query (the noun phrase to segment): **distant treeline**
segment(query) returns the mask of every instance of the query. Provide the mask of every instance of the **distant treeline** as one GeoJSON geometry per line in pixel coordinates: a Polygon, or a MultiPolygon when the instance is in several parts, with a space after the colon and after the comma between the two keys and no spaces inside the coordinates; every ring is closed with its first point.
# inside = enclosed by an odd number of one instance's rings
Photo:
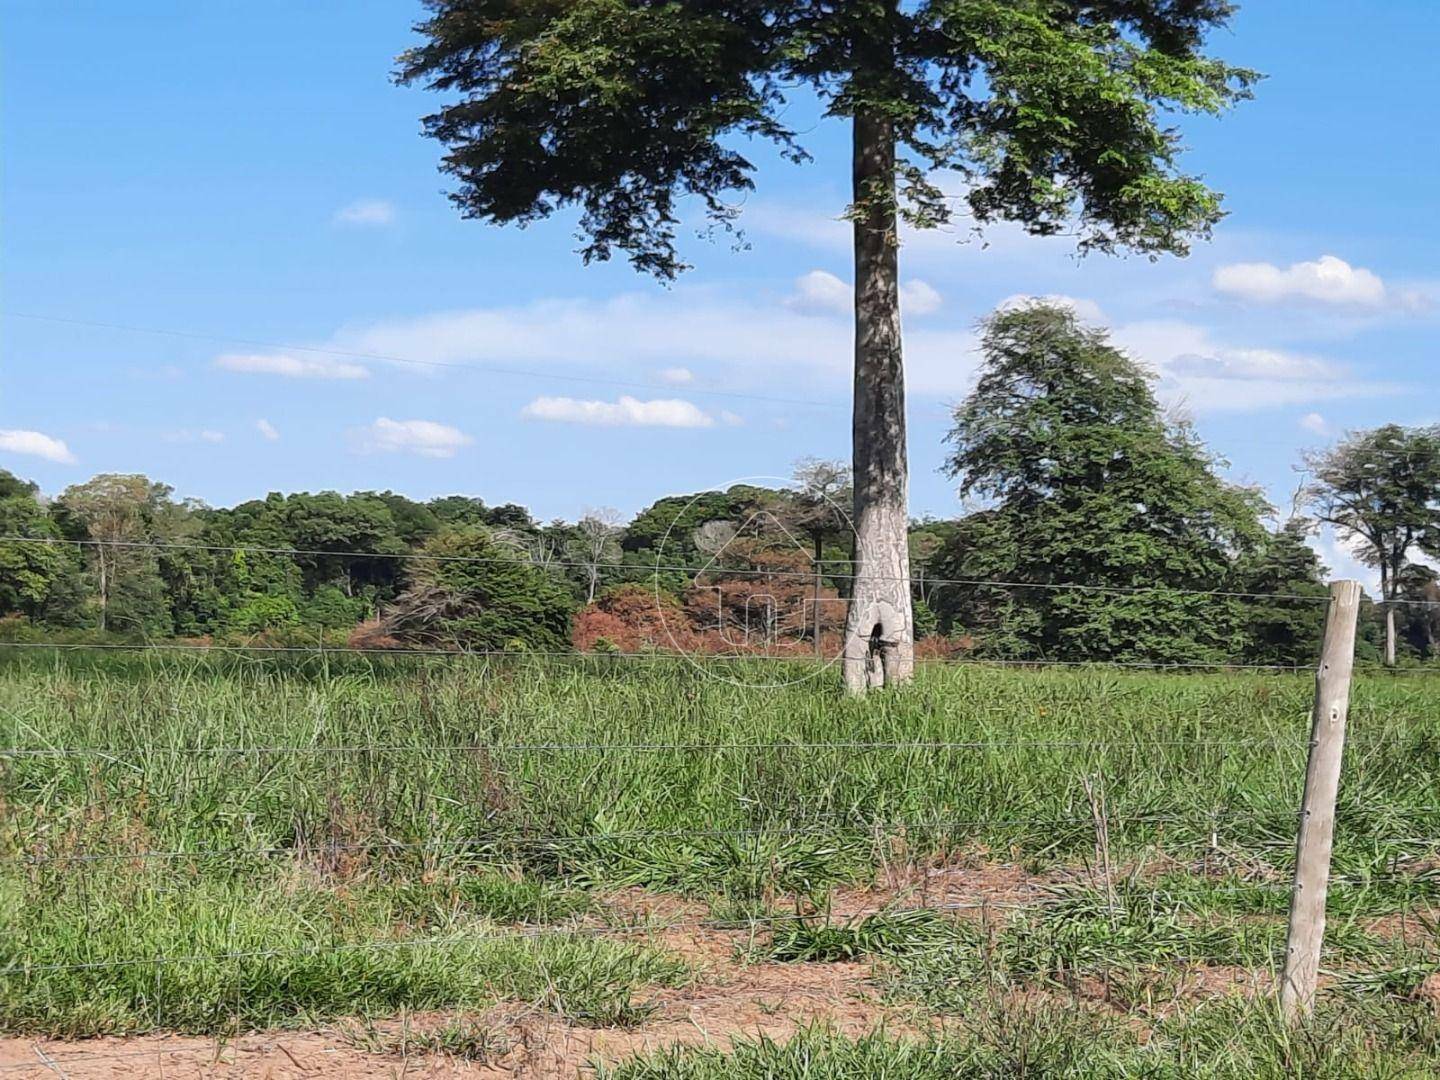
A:
{"type": "MultiPolygon", "coordinates": [[[[480,649],[727,649],[833,639],[842,627],[851,558],[848,473],[840,463],[806,460],[787,490],[747,486],[660,499],[627,523],[608,510],[589,511],[577,522],[537,522],[524,507],[457,495],[421,502],[393,492],[273,494],[226,509],[173,499],[172,488],[143,476],[104,474],[47,499],[33,485],[0,470],[0,614],[8,637],[265,640],[480,649]]],[[[985,364],[974,392],[956,409],[947,465],[971,511],[953,519],[915,521],[911,528],[912,590],[922,654],[1038,659],[1291,664],[1313,661],[1324,610],[1324,569],[1306,540],[1316,520],[1294,514],[1281,523],[1257,491],[1227,483],[1191,428],[1165,418],[1144,371],[1063,309],[1039,305],[992,316],[984,337],[985,364]]],[[[1315,481],[1305,503],[1384,569],[1386,599],[1426,601],[1392,606],[1397,654],[1427,659],[1435,655],[1440,608],[1435,572],[1410,554],[1432,549],[1440,498],[1414,478],[1432,432],[1386,428],[1351,436],[1311,463],[1315,481]],[[1374,519],[1387,479],[1411,495],[1408,533],[1374,519]],[[1357,467],[1371,505],[1350,497],[1344,465],[1369,453],[1357,467]]],[[[1385,620],[1370,614],[1362,650],[1380,656],[1385,620]]]]}

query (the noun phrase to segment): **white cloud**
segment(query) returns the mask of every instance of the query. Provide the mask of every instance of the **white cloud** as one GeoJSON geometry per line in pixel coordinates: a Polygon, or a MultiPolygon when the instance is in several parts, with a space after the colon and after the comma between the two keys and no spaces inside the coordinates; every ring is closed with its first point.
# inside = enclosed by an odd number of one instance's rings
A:
{"type": "Polygon", "coordinates": [[[369,369],[358,363],[325,356],[312,356],[300,357],[278,354],[229,354],[218,357],[214,362],[216,367],[235,372],[269,374],[292,378],[335,379],[362,379],[370,377],[369,369]]]}
{"type": "Polygon", "coordinates": [[[1339,257],[1326,254],[1317,260],[1297,262],[1285,268],[1264,262],[1230,264],[1217,268],[1212,277],[1213,287],[1221,293],[1247,302],[1269,304],[1297,301],[1350,309],[1378,310],[1389,307],[1412,308],[1424,306],[1423,296],[1414,292],[1393,290],[1372,270],[1353,266],[1339,257]]]}
{"type": "Polygon", "coordinates": [[[175,443],[202,443],[217,444],[224,441],[225,436],[222,432],[211,429],[193,429],[185,428],[166,433],[163,437],[165,441],[175,443]]]}
{"type": "Polygon", "coordinates": [[[1097,324],[1106,322],[1104,312],[1095,301],[1057,293],[1032,295],[1022,293],[1010,295],[999,302],[997,309],[1010,310],[1037,302],[1068,309],[1079,319],[1084,322],[1097,324]]]}
{"type": "Polygon", "coordinates": [[[1317,412],[1309,412],[1300,418],[1298,424],[1304,430],[1322,436],[1330,433],[1330,427],[1324,416],[1317,412]]]}
{"type": "Polygon", "coordinates": [[[694,374],[686,367],[669,367],[659,371],[659,376],[662,381],[674,385],[685,385],[691,383],[694,379],[694,374]]]}
{"type": "Polygon", "coordinates": [[[743,416],[727,410],[720,412],[720,418],[721,422],[728,426],[744,426],[745,420],[743,416]]]}
{"type": "Polygon", "coordinates": [[[923,316],[936,312],[942,305],[943,299],[939,291],[925,281],[918,279],[910,279],[900,284],[900,302],[903,313],[913,316],[923,316]]]}
{"type": "Polygon", "coordinates": [[[643,401],[624,395],[614,402],[541,396],[532,401],[523,408],[521,415],[530,419],[604,426],[649,426],[679,428],[701,428],[714,426],[715,420],[691,402],[678,399],[659,399],[643,401]]]}
{"type": "Polygon", "coordinates": [[[335,222],[343,225],[369,227],[382,227],[393,223],[397,214],[394,205],[387,200],[372,198],[363,198],[354,201],[339,209],[334,216],[335,222]]]}
{"type": "Polygon", "coordinates": [[[0,451],[38,457],[55,463],[66,464],[74,463],[76,459],[63,440],[32,430],[8,429],[0,429],[0,451]]]}
{"type": "Polygon", "coordinates": [[[433,458],[451,458],[461,448],[473,442],[472,438],[454,427],[429,420],[407,420],[399,421],[386,417],[381,417],[361,432],[361,448],[373,452],[405,452],[433,458]]]}
{"type": "Polygon", "coordinates": [[[276,441],[280,439],[280,434],[273,424],[266,419],[262,418],[256,421],[255,426],[257,431],[268,441],[276,441]]]}
{"type": "Polygon", "coordinates": [[[468,309],[380,323],[344,332],[329,344],[340,349],[444,364],[487,363],[552,367],[562,372],[575,366],[629,374],[677,366],[692,370],[722,365],[733,379],[749,368],[771,380],[776,374],[791,378],[798,369],[813,366],[844,374],[850,367],[849,328],[841,324],[808,318],[783,306],[760,307],[747,299],[731,299],[707,290],[679,288],[665,294],[623,295],[604,300],[543,300],[516,307],[468,309]]]}
{"type": "Polygon", "coordinates": [[[1228,345],[1214,340],[1207,329],[1181,321],[1136,322],[1114,328],[1114,342],[1160,374],[1160,392],[1168,400],[1201,411],[1245,411],[1347,398],[1384,396],[1404,392],[1404,385],[1356,378],[1342,365],[1311,356],[1278,350],[1228,345]]]}
{"type": "Polygon", "coordinates": [[[1234,380],[1331,380],[1343,377],[1343,369],[1322,359],[1271,349],[1249,348],[1229,348],[1216,346],[1202,353],[1185,353],[1172,357],[1166,365],[1166,372],[1178,376],[1192,376],[1234,380]]]}
{"type": "Polygon", "coordinates": [[[848,315],[852,310],[853,298],[851,286],[835,275],[822,270],[813,270],[796,279],[794,292],[787,300],[787,305],[795,310],[808,313],[848,315]]]}
{"type": "MultiPolygon", "coordinates": [[[[720,289],[683,286],[663,293],[627,294],[604,299],[551,299],[515,306],[452,311],[347,328],[323,344],[330,349],[445,365],[483,365],[592,378],[597,372],[618,379],[664,378],[682,386],[680,372],[720,371],[728,391],[796,395],[843,405],[852,378],[853,346],[849,319],[813,317],[786,301],[757,303],[753,297],[720,289]]],[[[1343,365],[1321,356],[1218,340],[1208,328],[1181,319],[1117,323],[1111,332],[1116,343],[1161,375],[1161,396],[1197,412],[1248,411],[1402,393],[1412,389],[1400,383],[1359,377],[1343,365]]],[[[953,399],[969,391],[979,359],[974,330],[942,321],[920,320],[904,334],[908,389],[918,397],[953,399]]],[[[638,423],[615,401],[554,397],[526,413],[537,418],[596,423],[638,423]]],[[[293,356],[230,359],[226,366],[313,375],[317,372],[293,367],[293,356]]],[[[1071,306],[1088,323],[1106,318],[1094,301],[1050,293],[1042,298],[1071,306]]],[[[848,288],[837,277],[818,271],[806,276],[815,295],[848,288]]],[[[697,424],[695,413],[680,422],[697,424]]]]}
{"type": "MultiPolygon", "coordinates": [[[[553,369],[558,373],[601,370],[615,378],[627,378],[679,364],[691,370],[724,370],[727,390],[793,393],[798,379],[810,389],[803,396],[836,397],[849,391],[853,360],[852,330],[847,320],[814,318],[783,303],[766,305],[715,290],[681,287],[663,294],[625,295],[603,300],[547,300],[516,307],[461,310],[349,329],[326,344],[336,349],[447,364],[488,363],[553,369]]],[[[923,324],[905,334],[908,387],[917,394],[953,395],[967,390],[974,365],[974,336],[969,328],[933,327],[923,324]]]]}

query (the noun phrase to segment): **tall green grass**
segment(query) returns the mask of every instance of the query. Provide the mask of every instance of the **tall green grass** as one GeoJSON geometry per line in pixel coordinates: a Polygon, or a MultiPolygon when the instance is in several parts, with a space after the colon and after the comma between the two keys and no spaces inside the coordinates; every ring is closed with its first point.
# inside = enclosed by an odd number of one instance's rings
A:
{"type": "MultiPolygon", "coordinates": [[[[15,932],[0,939],[0,965],[31,971],[0,976],[0,1026],[81,1032],[164,1026],[206,1031],[236,1020],[232,983],[249,979],[245,1025],[392,1007],[473,1003],[481,993],[518,996],[554,983],[555,949],[588,970],[610,971],[623,996],[648,979],[679,977],[653,954],[574,935],[499,946],[504,926],[596,921],[577,889],[621,884],[680,890],[751,910],[794,894],[822,898],[835,883],[866,878],[880,863],[964,854],[1043,865],[1089,859],[1096,841],[1085,779],[1103,787],[1116,861],[1157,856],[1245,881],[1281,882],[1292,854],[1313,683],[1305,675],[924,667],[911,689],[850,700],[827,677],[772,690],[711,677],[683,660],[324,657],[33,652],[0,654],[0,748],[25,752],[0,756],[0,901],[15,932]],[[257,943],[302,957],[58,969],[163,955],[256,952],[257,943]],[[466,959],[445,978],[420,978],[439,951],[466,959]]],[[[1364,677],[1356,685],[1335,855],[1337,873],[1389,897],[1387,909],[1435,895],[1424,868],[1440,837],[1440,679],[1364,677]]],[[[620,1016],[628,1005],[576,1004],[579,1014],[620,1016]]],[[[1272,912],[1275,892],[1256,889],[1250,908],[1272,912]]]]}
{"type": "Polygon", "coordinates": [[[852,1039],[822,1028],[803,1031],[792,1040],[743,1040],[733,1048],[671,1048],[612,1066],[598,1065],[598,1080],[874,1080],[1012,1080],[1031,1077],[1058,1080],[1291,1080],[1298,1077],[1332,1080],[1421,1080],[1435,1075],[1440,1059],[1440,1022],[1426,1003],[1394,1003],[1366,1007],[1349,1002],[1323,1005],[1313,1024],[1291,1030],[1265,1003],[1222,1001],[1188,1010],[1143,1031],[1119,1017],[1057,1001],[994,999],[975,1009],[941,1035],[893,1037],[880,1030],[852,1039]]]}

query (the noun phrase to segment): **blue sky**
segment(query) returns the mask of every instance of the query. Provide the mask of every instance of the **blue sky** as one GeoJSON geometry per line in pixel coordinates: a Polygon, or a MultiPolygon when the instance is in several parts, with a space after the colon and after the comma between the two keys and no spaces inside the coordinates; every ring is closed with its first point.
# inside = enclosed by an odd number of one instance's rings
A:
{"type": "MultiPolygon", "coordinates": [[[[684,247],[696,269],[667,290],[621,264],[582,267],[567,219],[518,230],[460,221],[443,197],[435,146],[419,136],[418,118],[436,102],[387,79],[419,10],[413,2],[92,3],[7,0],[0,51],[0,274],[0,464],[55,491],[100,471],[144,471],[188,495],[223,504],[275,490],[392,488],[420,497],[457,491],[527,504],[543,518],[603,505],[631,513],[659,496],[749,476],[784,475],[801,455],[848,457],[848,240],[844,225],[847,133],[801,100],[791,110],[817,161],[798,169],[757,147],[758,188],[745,202],[746,251],[694,237],[684,247]],[[409,365],[342,353],[407,357],[409,365]]],[[[1440,155],[1432,118],[1440,28],[1431,0],[1388,0],[1356,18],[1353,0],[1251,0],[1213,50],[1269,74],[1254,100],[1223,120],[1187,123],[1188,164],[1226,194],[1230,218],[1186,260],[1072,258],[1064,244],[995,229],[985,247],[949,232],[910,238],[903,252],[910,393],[913,512],[954,514],[952,485],[939,473],[948,409],[969,385],[975,319],[1014,295],[1063,295],[1161,374],[1161,393],[1187,410],[1238,480],[1261,482],[1278,502],[1289,499],[1298,452],[1350,427],[1436,420],[1434,337],[1440,317],[1440,221],[1432,208],[1440,155]]]]}

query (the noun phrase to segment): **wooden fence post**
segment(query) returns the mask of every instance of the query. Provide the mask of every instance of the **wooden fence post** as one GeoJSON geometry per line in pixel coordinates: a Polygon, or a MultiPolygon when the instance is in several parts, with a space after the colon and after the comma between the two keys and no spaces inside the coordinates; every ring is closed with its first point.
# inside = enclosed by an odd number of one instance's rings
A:
{"type": "Polygon", "coordinates": [[[1313,1009],[1325,924],[1325,912],[1333,837],[1335,809],[1345,735],[1361,587],[1357,581],[1332,582],[1317,672],[1307,770],[1298,825],[1297,849],[1280,997],[1283,1016],[1292,1022],[1310,1015],[1313,1009]]]}

